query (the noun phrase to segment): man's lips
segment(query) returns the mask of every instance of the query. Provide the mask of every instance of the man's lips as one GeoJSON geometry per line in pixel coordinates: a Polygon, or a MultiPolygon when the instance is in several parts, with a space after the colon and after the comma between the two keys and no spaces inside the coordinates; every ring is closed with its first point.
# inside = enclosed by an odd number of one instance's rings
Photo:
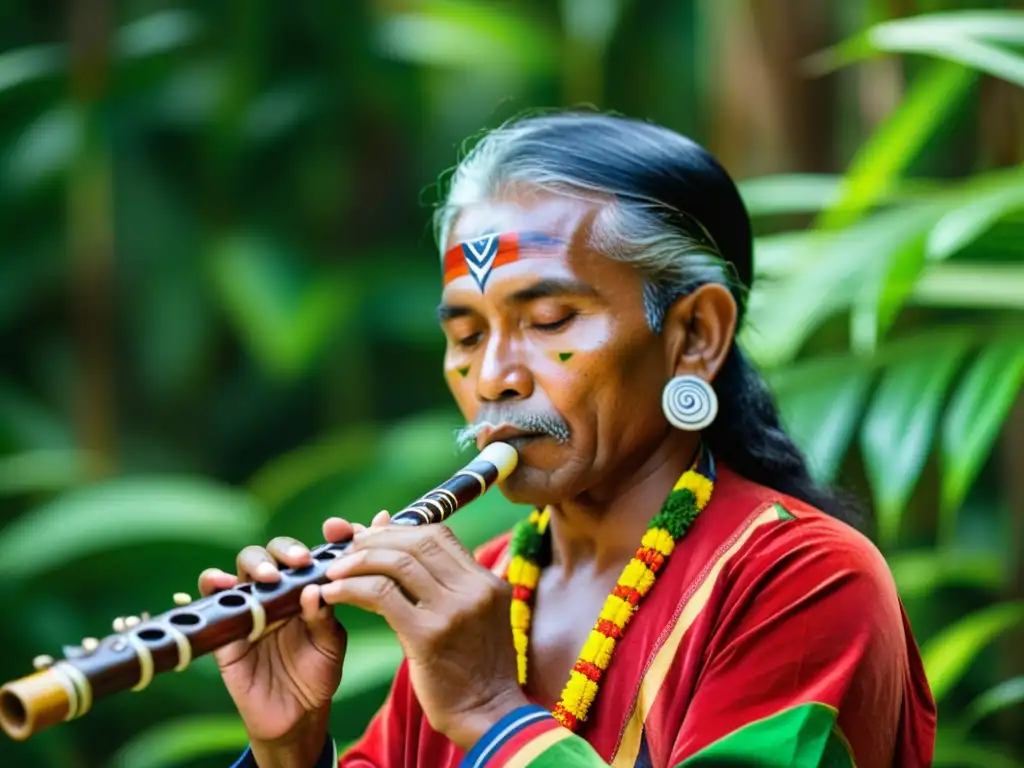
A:
{"type": "Polygon", "coordinates": [[[544,436],[539,433],[533,432],[529,432],[507,425],[500,425],[496,427],[484,426],[477,435],[476,441],[477,449],[481,450],[489,444],[495,442],[508,442],[544,436]]]}

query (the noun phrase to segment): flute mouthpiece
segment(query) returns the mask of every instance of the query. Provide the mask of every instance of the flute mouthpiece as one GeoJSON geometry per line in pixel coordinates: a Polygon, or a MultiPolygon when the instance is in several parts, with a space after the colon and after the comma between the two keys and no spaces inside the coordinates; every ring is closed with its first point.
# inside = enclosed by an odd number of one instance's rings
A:
{"type": "Polygon", "coordinates": [[[498,469],[497,482],[501,482],[513,472],[518,463],[518,452],[511,445],[501,442],[489,443],[480,453],[477,459],[489,462],[498,469]]]}

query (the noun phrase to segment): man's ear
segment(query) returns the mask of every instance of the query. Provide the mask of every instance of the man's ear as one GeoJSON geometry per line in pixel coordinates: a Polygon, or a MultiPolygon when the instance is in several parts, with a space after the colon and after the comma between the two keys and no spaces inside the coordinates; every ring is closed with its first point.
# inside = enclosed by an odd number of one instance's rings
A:
{"type": "Polygon", "coordinates": [[[734,342],[738,311],[735,299],[725,286],[715,283],[709,283],[676,300],[667,313],[662,331],[666,342],[667,365],[673,376],[691,374],[708,381],[713,381],[720,370],[734,342]]]}

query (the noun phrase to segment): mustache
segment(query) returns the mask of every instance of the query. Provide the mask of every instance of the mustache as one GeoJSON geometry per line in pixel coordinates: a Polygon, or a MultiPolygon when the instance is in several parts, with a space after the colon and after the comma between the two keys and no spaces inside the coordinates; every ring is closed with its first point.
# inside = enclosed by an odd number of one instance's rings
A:
{"type": "Polygon", "coordinates": [[[495,428],[502,425],[507,425],[527,433],[548,435],[563,444],[569,440],[570,430],[566,421],[555,412],[522,412],[509,409],[494,409],[489,411],[481,411],[473,423],[455,431],[455,443],[461,451],[475,445],[477,437],[485,427],[495,428]]]}

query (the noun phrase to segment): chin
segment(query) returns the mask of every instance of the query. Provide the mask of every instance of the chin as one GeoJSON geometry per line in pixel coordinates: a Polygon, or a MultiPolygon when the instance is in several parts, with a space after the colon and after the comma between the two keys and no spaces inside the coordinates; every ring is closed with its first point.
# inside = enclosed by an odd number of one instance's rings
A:
{"type": "Polygon", "coordinates": [[[530,459],[542,457],[522,456],[519,466],[500,486],[501,493],[512,503],[540,508],[552,504],[561,503],[574,497],[578,492],[582,478],[579,472],[579,463],[565,457],[558,461],[531,461],[530,459]]]}
{"type": "Polygon", "coordinates": [[[501,493],[513,504],[530,506],[540,508],[561,501],[564,497],[564,491],[563,484],[556,482],[552,472],[534,467],[522,465],[499,486],[501,493]]]}

